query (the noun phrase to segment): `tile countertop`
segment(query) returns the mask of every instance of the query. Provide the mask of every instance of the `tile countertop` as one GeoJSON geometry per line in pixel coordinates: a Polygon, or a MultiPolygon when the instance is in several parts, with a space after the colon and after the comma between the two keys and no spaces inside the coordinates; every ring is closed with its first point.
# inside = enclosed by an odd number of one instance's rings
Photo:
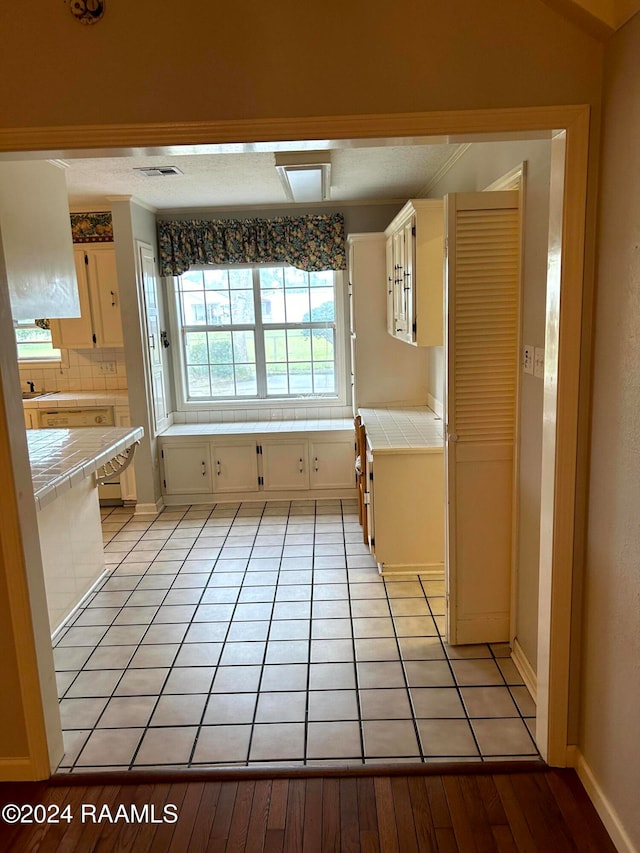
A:
{"type": "Polygon", "coordinates": [[[51,392],[39,397],[23,400],[23,406],[27,408],[46,409],[113,406],[129,406],[128,390],[95,391],[85,391],[51,392]]]}
{"type": "Polygon", "coordinates": [[[92,427],[92,428],[31,430],[26,431],[36,505],[40,510],[63,492],[73,487],[74,483],[92,475],[103,465],[141,439],[143,435],[143,428],[92,427]]]}
{"type": "Polygon", "coordinates": [[[349,418],[314,418],[312,419],[255,421],[239,422],[214,422],[174,425],[164,430],[160,435],[161,439],[165,437],[212,435],[244,435],[259,434],[339,431],[343,430],[353,432],[353,420],[349,418]]]}
{"type": "Polygon", "coordinates": [[[382,407],[358,409],[366,429],[367,440],[372,451],[379,453],[391,452],[420,453],[442,452],[444,448],[443,421],[429,407],[382,407]]]}

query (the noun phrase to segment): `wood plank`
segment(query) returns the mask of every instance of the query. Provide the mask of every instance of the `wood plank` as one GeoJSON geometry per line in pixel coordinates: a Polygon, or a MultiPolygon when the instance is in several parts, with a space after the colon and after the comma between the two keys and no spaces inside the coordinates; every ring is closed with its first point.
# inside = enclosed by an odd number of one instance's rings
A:
{"type": "Polygon", "coordinates": [[[536,853],[537,849],[535,842],[530,832],[526,818],[518,800],[508,775],[495,775],[493,780],[501,800],[511,830],[518,849],[519,853],[536,853]]]}
{"type": "MultiPolygon", "coordinates": [[[[77,850],[86,849],[90,850],[101,835],[118,834],[122,827],[108,822],[100,823],[87,819],[83,822],[81,809],[78,810],[72,822],[67,824],[67,829],[60,841],[57,850],[61,853],[72,853],[77,850]]],[[[103,806],[113,812],[115,811],[117,800],[120,796],[120,786],[114,786],[110,787],[99,786],[87,789],[82,804],[96,805],[97,814],[103,806]]]]}
{"type": "Polygon", "coordinates": [[[264,849],[265,853],[282,853],[284,846],[284,830],[280,829],[267,829],[265,837],[265,844],[264,849]]]}
{"type": "Polygon", "coordinates": [[[568,837],[556,804],[551,797],[545,797],[543,792],[532,778],[511,774],[510,778],[515,794],[523,809],[531,833],[539,849],[549,849],[557,853],[575,853],[575,847],[568,837]]]}
{"type": "MultiPolygon", "coordinates": [[[[37,853],[55,853],[59,848],[63,838],[69,825],[65,822],[52,826],[50,831],[46,833],[43,841],[37,853]]],[[[79,820],[81,802],[88,802],[87,795],[87,786],[79,786],[78,788],[69,788],[69,795],[64,804],[69,806],[74,823],[79,820]]]]}
{"type": "Polygon", "coordinates": [[[270,800],[267,826],[268,830],[284,830],[286,821],[286,815],[289,785],[289,781],[285,779],[277,779],[273,781],[270,800]]]}
{"type": "Polygon", "coordinates": [[[189,786],[186,782],[171,784],[168,793],[166,803],[171,804],[175,806],[178,814],[178,822],[173,824],[169,823],[165,823],[158,825],[154,834],[150,849],[155,853],[166,853],[171,843],[176,828],[179,822],[182,809],[189,786]]]}
{"type": "Polygon", "coordinates": [[[362,850],[373,851],[379,851],[379,845],[374,783],[372,778],[360,777],[357,781],[358,811],[358,817],[360,832],[360,842],[362,850]]]}
{"type": "Polygon", "coordinates": [[[418,853],[418,847],[408,782],[406,777],[396,777],[391,780],[391,785],[395,815],[399,847],[402,853],[418,853]]]}
{"type": "Polygon", "coordinates": [[[179,814],[179,818],[174,827],[174,831],[168,849],[168,853],[184,853],[191,850],[191,839],[204,790],[204,782],[198,782],[188,786],[179,814]]]}
{"type": "Polygon", "coordinates": [[[546,777],[550,788],[580,850],[589,853],[615,853],[616,849],[607,832],[600,818],[580,782],[574,770],[550,770],[546,777]]]}
{"type": "Polygon", "coordinates": [[[340,783],[340,825],[341,849],[344,853],[357,852],[360,848],[360,833],[358,809],[358,803],[357,780],[353,778],[341,778],[340,783]]]}
{"type": "Polygon", "coordinates": [[[303,849],[305,853],[319,853],[322,849],[323,789],[323,779],[309,779],[306,783],[304,818],[303,849]]]}
{"type": "Polygon", "coordinates": [[[452,776],[443,778],[443,784],[451,817],[456,840],[458,847],[466,853],[480,853],[469,817],[466,811],[459,778],[452,776]]]}
{"type": "Polygon", "coordinates": [[[437,853],[437,843],[427,791],[424,780],[418,777],[408,777],[408,786],[416,834],[419,850],[423,853],[437,853]]]}
{"type": "MultiPolygon", "coordinates": [[[[153,823],[145,823],[138,826],[138,831],[133,840],[135,853],[149,853],[153,846],[157,825],[153,823]]],[[[153,791],[149,796],[148,802],[155,804],[157,814],[163,814],[165,805],[176,805],[169,799],[172,794],[172,785],[167,783],[153,786],[153,791]]],[[[141,787],[144,793],[150,786],[146,785],[141,787]]],[[[122,797],[126,796],[125,791],[128,789],[122,788],[122,797]]],[[[145,801],[141,797],[140,802],[145,801]]],[[[104,853],[108,853],[105,849],[104,853]]]]}
{"type": "Polygon", "coordinates": [[[477,783],[476,777],[472,775],[459,776],[459,783],[463,798],[465,808],[469,818],[476,845],[480,853],[495,853],[497,847],[490,823],[477,783]]]}
{"type": "Polygon", "coordinates": [[[374,782],[380,846],[386,853],[399,853],[398,837],[391,784],[391,779],[383,777],[375,777],[374,782]]]}
{"type": "Polygon", "coordinates": [[[203,794],[201,798],[191,839],[192,849],[198,853],[201,851],[206,851],[215,816],[218,801],[222,786],[220,782],[205,783],[203,794]]]}
{"type": "Polygon", "coordinates": [[[248,781],[239,783],[234,805],[226,848],[227,853],[244,853],[248,836],[248,830],[255,788],[255,781],[248,781]]]}
{"type": "Polygon", "coordinates": [[[438,827],[436,830],[437,847],[438,853],[467,853],[467,852],[458,847],[454,831],[452,827],[438,827]]]}
{"type": "Polygon", "coordinates": [[[482,800],[489,822],[492,826],[507,825],[508,823],[505,811],[494,781],[492,776],[479,774],[474,777],[478,792],[482,800]]]}
{"type": "Polygon", "coordinates": [[[303,836],[304,814],[306,780],[301,779],[291,780],[289,787],[289,793],[287,803],[286,823],[285,827],[284,848],[285,853],[298,853],[302,850],[303,836]]]}
{"type": "MultiPolygon", "coordinates": [[[[33,826],[29,832],[25,832],[20,824],[7,824],[0,820],[0,849],[15,851],[19,853],[31,853],[38,850],[43,843],[47,833],[54,824],[47,822],[33,826]]],[[[10,799],[17,804],[30,801],[32,805],[40,803],[46,806],[54,806],[62,811],[69,793],[68,789],[61,789],[47,788],[42,784],[39,791],[34,790],[31,794],[27,793],[28,800],[21,799],[17,793],[12,796],[0,796],[0,802],[4,803],[10,799]]]]}
{"type": "MultiPolygon", "coordinates": [[[[138,842],[139,835],[142,827],[152,826],[154,833],[156,825],[136,822],[128,824],[117,823],[112,825],[107,824],[102,827],[95,841],[95,846],[85,848],[91,849],[93,853],[106,853],[115,849],[119,851],[127,851],[140,849],[138,842]]],[[[112,800],[116,806],[124,804],[129,807],[134,806],[139,814],[146,804],[153,803],[157,814],[161,814],[162,806],[158,808],[155,803],[157,797],[154,785],[144,785],[135,787],[133,793],[114,785],[112,789],[118,793],[112,800]]],[[[94,801],[99,805],[99,801],[94,801]]]]}
{"type": "Polygon", "coordinates": [[[229,782],[222,785],[208,842],[207,850],[211,853],[219,853],[224,849],[229,834],[232,815],[238,786],[238,782],[229,782]]]}
{"type": "Polygon", "coordinates": [[[518,848],[513,837],[513,835],[508,825],[492,825],[492,831],[499,853],[518,853],[518,848]]]}
{"type": "Polygon", "coordinates": [[[248,830],[247,843],[245,853],[262,853],[264,848],[269,812],[272,784],[269,780],[258,780],[255,784],[254,794],[248,830]]]}
{"type": "Polygon", "coordinates": [[[442,777],[425,777],[424,782],[427,792],[428,799],[432,816],[433,824],[436,829],[441,828],[452,828],[452,820],[442,782],[442,777]]]}
{"type": "Polygon", "coordinates": [[[340,798],[339,779],[336,778],[324,779],[323,790],[322,831],[322,849],[323,853],[339,853],[341,846],[340,823],[340,798]]]}

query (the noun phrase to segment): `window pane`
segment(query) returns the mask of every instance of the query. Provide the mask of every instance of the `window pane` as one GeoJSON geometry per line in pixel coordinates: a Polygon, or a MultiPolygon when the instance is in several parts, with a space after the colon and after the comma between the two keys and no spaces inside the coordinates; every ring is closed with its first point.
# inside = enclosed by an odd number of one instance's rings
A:
{"type": "Polygon", "coordinates": [[[288,356],[290,362],[311,361],[311,348],[310,331],[306,329],[287,330],[288,356]]]}
{"type": "Polygon", "coordinates": [[[311,303],[311,320],[315,322],[319,322],[323,321],[330,322],[335,322],[335,302],[333,288],[317,288],[310,291],[311,303]]]}
{"type": "Polygon", "coordinates": [[[195,290],[202,289],[203,285],[203,271],[194,271],[192,270],[184,273],[180,276],[180,286],[181,290],[195,290]]]}
{"type": "Polygon", "coordinates": [[[209,356],[209,360],[211,364],[233,364],[231,332],[208,332],[209,356]]]}
{"type": "Polygon", "coordinates": [[[267,268],[260,268],[259,274],[260,282],[260,288],[265,290],[272,289],[282,289],[284,286],[284,268],[267,268]]]}
{"type": "Polygon", "coordinates": [[[204,270],[204,285],[207,290],[228,290],[228,275],[227,270],[204,270]]]}
{"type": "Polygon", "coordinates": [[[308,275],[305,271],[290,267],[284,268],[285,288],[290,288],[308,287],[308,275]]]}
{"type": "Polygon", "coordinates": [[[236,383],[236,392],[238,396],[257,396],[257,381],[256,368],[255,364],[240,364],[235,367],[236,383]]]}
{"type": "Polygon", "coordinates": [[[204,291],[196,292],[192,292],[188,291],[182,294],[182,308],[184,324],[188,326],[197,325],[206,325],[206,319],[204,295],[204,291]]]}
{"type": "Polygon", "coordinates": [[[253,324],[255,321],[254,313],[253,290],[237,290],[231,292],[231,321],[234,325],[243,324],[253,324]]]}
{"type": "Polygon", "coordinates": [[[318,272],[313,272],[309,273],[309,283],[311,288],[322,287],[329,287],[333,288],[334,275],[332,271],[322,271],[318,272]]]}
{"type": "Polygon", "coordinates": [[[15,331],[18,359],[47,360],[60,360],[61,355],[59,349],[54,349],[51,340],[51,331],[47,329],[43,329],[34,325],[26,325],[29,322],[33,323],[36,321],[24,321],[25,325],[18,326],[15,331]]]}
{"type": "Polygon", "coordinates": [[[311,332],[313,359],[314,361],[327,360],[333,361],[334,357],[334,329],[313,329],[311,332]]]}
{"type": "Polygon", "coordinates": [[[245,268],[241,269],[233,269],[229,270],[229,281],[231,289],[245,289],[252,290],[253,286],[252,271],[250,268],[245,268]]]}
{"type": "Polygon", "coordinates": [[[218,364],[211,366],[210,370],[211,376],[211,384],[213,396],[227,397],[231,397],[235,396],[235,391],[234,372],[232,364],[218,364]]]}
{"type": "Polygon", "coordinates": [[[276,362],[285,362],[287,359],[286,330],[266,330],[264,334],[265,350],[265,358],[267,363],[276,362]]]}
{"type": "Polygon", "coordinates": [[[289,383],[290,393],[295,394],[307,394],[313,392],[313,386],[311,362],[295,362],[289,364],[289,383]]]}
{"type": "Polygon", "coordinates": [[[231,322],[231,309],[228,290],[224,292],[216,291],[209,291],[206,293],[207,315],[207,325],[229,325],[231,322]]]}
{"type": "Polygon", "coordinates": [[[285,291],[286,297],[286,321],[289,323],[309,322],[309,292],[307,288],[292,288],[285,291]]]}
{"type": "Polygon", "coordinates": [[[266,364],[267,391],[268,395],[287,395],[289,392],[287,370],[286,363],[266,364]]]}
{"type": "Polygon", "coordinates": [[[332,394],[336,392],[335,383],[335,367],[332,361],[314,362],[313,369],[313,380],[315,393],[332,394]]]}
{"type": "Polygon", "coordinates": [[[236,364],[244,364],[248,363],[255,364],[256,359],[255,354],[255,339],[253,331],[237,331],[232,333],[233,337],[233,346],[234,360],[236,364]]]}
{"type": "Polygon", "coordinates": [[[210,397],[211,391],[209,381],[209,371],[207,366],[188,366],[187,369],[188,398],[210,397]]]}
{"type": "Polygon", "coordinates": [[[264,324],[273,323],[284,323],[286,319],[284,304],[284,290],[265,290],[261,292],[262,319],[264,324]]]}
{"type": "Polygon", "coordinates": [[[191,365],[208,363],[207,339],[206,332],[196,333],[191,332],[185,334],[185,351],[187,364],[191,365]]]}

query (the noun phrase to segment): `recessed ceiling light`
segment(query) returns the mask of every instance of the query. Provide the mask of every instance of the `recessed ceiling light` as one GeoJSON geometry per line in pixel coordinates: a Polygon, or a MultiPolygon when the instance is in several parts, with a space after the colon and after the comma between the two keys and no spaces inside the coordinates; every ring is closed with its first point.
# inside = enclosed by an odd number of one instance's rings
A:
{"type": "Polygon", "coordinates": [[[296,152],[287,154],[276,154],[276,169],[282,182],[287,197],[292,201],[299,203],[306,203],[323,201],[329,199],[330,189],[330,169],[331,165],[329,152],[296,152]]]}

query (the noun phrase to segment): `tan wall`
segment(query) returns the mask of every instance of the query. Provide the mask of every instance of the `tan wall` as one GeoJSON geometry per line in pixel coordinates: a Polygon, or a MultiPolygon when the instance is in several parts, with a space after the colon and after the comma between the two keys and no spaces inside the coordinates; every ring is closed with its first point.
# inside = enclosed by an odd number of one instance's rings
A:
{"type": "Polygon", "coordinates": [[[634,18],[613,37],[606,50],[595,325],[591,465],[587,551],[584,593],[580,749],[598,784],[621,820],[636,847],[640,848],[640,812],[637,805],[640,786],[640,743],[638,723],[640,696],[640,527],[637,516],[640,503],[640,442],[637,423],[640,409],[640,347],[637,342],[640,325],[640,165],[637,148],[640,130],[638,59],[640,52],[640,16],[634,18]]]}
{"type": "Polygon", "coordinates": [[[285,0],[274,5],[257,0],[241,3],[194,2],[183,7],[153,0],[108,4],[104,19],[92,27],[77,23],[62,3],[18,4],[10,4],[0,15],[3,48],[0,54],[0,122],[5,127],[158,122],[490,108],[499,106],[590,102],[597,97],[600,79],[601,46],[537,0],[430,0],[401,0],[393,5],[381,0],[329,0],[320,6],[285,0]]]}

